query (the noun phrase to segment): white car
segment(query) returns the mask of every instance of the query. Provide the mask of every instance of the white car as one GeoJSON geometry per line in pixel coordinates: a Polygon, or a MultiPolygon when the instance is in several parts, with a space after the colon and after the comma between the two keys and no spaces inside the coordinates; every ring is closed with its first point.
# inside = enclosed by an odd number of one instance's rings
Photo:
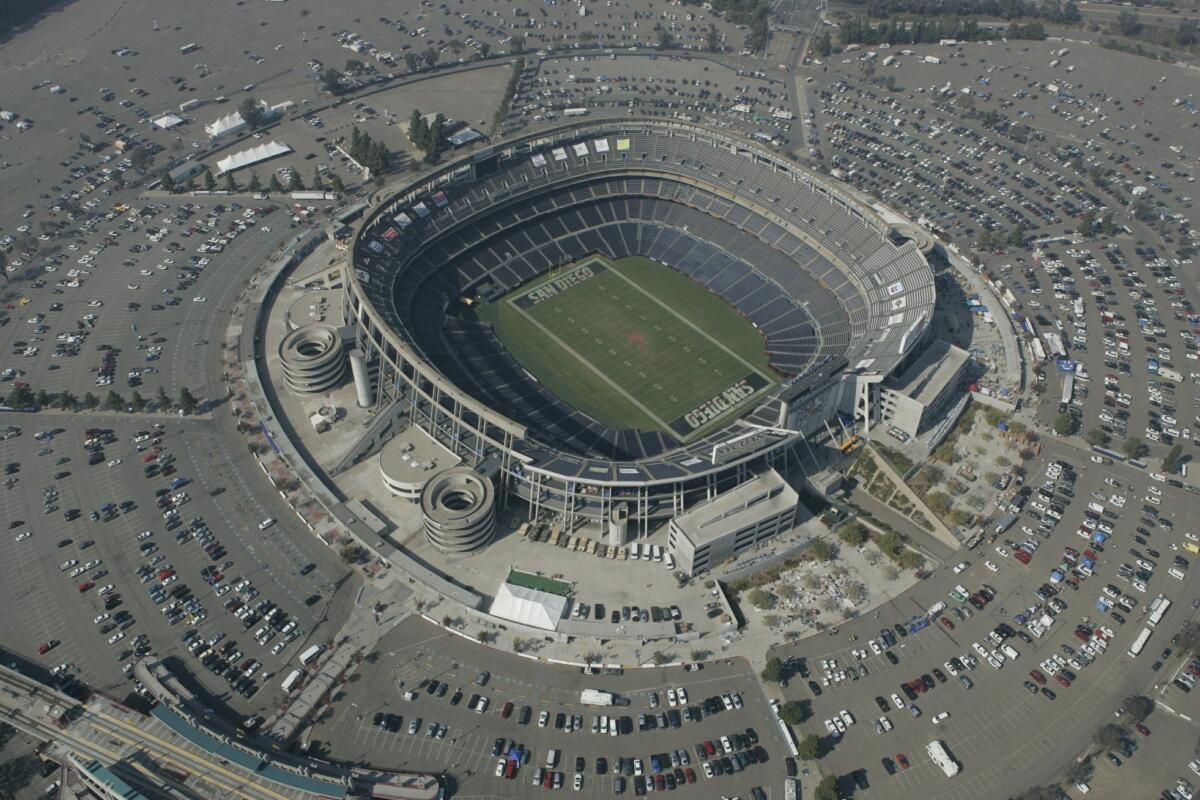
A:
{"type": "Polygon", "coordinates": [[[268,518],[260,522],[259,527],[258,525],[259,530],[265,530],[275,524],[275,518],[268,518]]]}
{"type": "Polygon", "coordinates": [[[678,698],[678,701],[681,706],[686,705],[688,701],[688,696],[687,691],[684,687],[680,687],[676,690],[678,698]]]}
{"type": "Polygon", "coordinates": [[[832,719],[824,719],[824,725],[831,735],[838,736],[838,731],[832,719]]]}
{"type": "Polygon", "coordinates": [[[879,655],[882,653],[882,649],[880,645],[876,640],[872,639],[869,644],[874,654],[879,655]]]}
{"type": "Polygon", "coordinates": [[[846,709],[842,709],[839,713],[841,719],[847,727],[852,726],[855,722],[855,721],[851,714],[846,709]]]}
{"type": "Polygon", "coordinates": [[[670,707],[676,707],[678,703],[677,696],[674,688],[668,688],[666,693],[667,695],[668,703],[670,707]]]}
{"type": "Polygon", "coordinates": [[[954,566],[953,570],[954,574],[959,574],[969,568],[969,562],[963,561],[954,566]]]}
{"type": "Polygon", "coordinates": [[[197,296],[192,298],[192,302],[201,303],[206,302],[207,297],[203,296],[197,296]]]}
{"type": "Polygon", "coordinates": [[[993,562],[987,559],[984,564],[986,568],[994,573],[998,571],[998,566],[993,562]]]}
{"type": "Polygon", "coordinates": [[[115,587],[113,584],[106,584],[105,586],[101,587],[97,590],[97,595],[104,596],[114,591],[115,587]]]}
{"type": "Polygon", "coordinates": [[[932,717],[932,722],[936,725],[947,719],[949,715],[948,712],[942,712],[932,717]]]}
{"type": "Polygon", "coordinates": [[[110,616],[107,612],[97,615],[94,619],[94,624],[98,625],[110,618],[110,616]]]}
{"type": "Polygon", "coordinates": [[[122,463],[122,459],[118,458],[108,460],[107,465],[109,467],[117,466],[122,463]]]}
{"type": "Polygon", "coordinates": [[[127,284],[127,289],[130,290],[137,290],[141,287],[137,284],[129,283],[131,284],[127,284]]]}
{"type": "Polygon", "coordinates": [[[25,531],[15,536],[15,541],[18,542],[24,541],[32,537],[31,531],[25,531]]]}
{"type": "Polygon", "coordinates": [[[1010,556],[1010,551],[1003,546],[996,546],[995,551],[1002,557],[1006,558],[1010,556]]]}
{"type": "Polygon", "coordinates": [[[897,709],[904,709],[905,705],[904,701],[900,698],[898,694],[892,692],[891,699],[893,703],[897,709]]]}
{"type": "Polygon", "coordinates": [[[114,644],[124,638],[125,634],[122,632],[117,632],[108,638],[108,642],[110,645],[114,644]]]}

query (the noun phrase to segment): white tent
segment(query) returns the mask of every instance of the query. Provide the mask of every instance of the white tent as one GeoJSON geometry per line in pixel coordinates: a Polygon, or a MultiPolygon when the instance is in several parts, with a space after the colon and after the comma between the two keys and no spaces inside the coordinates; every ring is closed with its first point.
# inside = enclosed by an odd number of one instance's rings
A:
{"type": "Polygon", "coordinates": [[[245,128],[247,124],[239,112],[236,112],[219,118],[213,122],[205,126],[206,133],[212,138],[217,138],[224,135],[237,132],[245,128]]]}
{"type": "Polygon", "coordinates": [[[161,129],[169,129],[177,126],[183,123],[185,121],[180,117],[173,114],[167,114],[156,119],[152,122],[155,126],[161,129]]]}
{"type": "Polygon", "coordinates": [[[501,587],[489,610],[491,615],[529,626],[547,630],[555,630],[564,612],[568,599],[562,596],[506,582],[501,587]]]}
{"type": "Polygon", "coordinates": [[[288,145],[272,141],[233,154],[217,162],[218,174],[223,174],[234,171],[263,162],[293,151],[288,145]]]}

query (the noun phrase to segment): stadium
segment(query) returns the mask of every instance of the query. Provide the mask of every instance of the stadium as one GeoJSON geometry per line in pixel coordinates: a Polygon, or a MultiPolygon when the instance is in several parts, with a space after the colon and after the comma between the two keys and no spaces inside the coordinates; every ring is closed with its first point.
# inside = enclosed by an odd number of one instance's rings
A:
{"type": "Polygon", "coordinates": [[[495,484],[498,503],[517,497],[529,505],[529,519],[552,519],[572,529],[591,523],[614,538],[647,533],[702,500],[710,500],[772,468],[785,472],[802,463],[818,440],[840,439],[838,419],[877,420],[878,385],[913,362],[924,348],[935,299],[934,278],[919,246],[836,185],[739,137],[684,121],[629,120],[581,121],[504,142],[450,163],[377,201],[352,242],[352,274],[346,284],[348,321],[371,370],[374,403],[401,407],[412,423],[495,484]]]}

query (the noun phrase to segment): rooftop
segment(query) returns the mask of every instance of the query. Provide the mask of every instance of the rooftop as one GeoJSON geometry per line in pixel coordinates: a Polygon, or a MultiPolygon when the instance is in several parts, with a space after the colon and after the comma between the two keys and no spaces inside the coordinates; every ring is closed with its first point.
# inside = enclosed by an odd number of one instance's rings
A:
{"type": "Polygon", "coordinates": [[[418,427],[412,425],[385,444],[379,455],[380,470],[393,483],[410,485],[423,484],[434,475],[462,463],[460,459],[418,427]]]}
{"type": "Polygon", "coordinates": [[[936,339],[927,346],[924,351],[903,373],[888,378],[884,383],[885,387],[908,396],[921,403],[928,403],[933,401],[947,382],[958,372],[969,357],[969,353],[943,339],[936,339]]]}
{"type": "Polygon", "coordinates": [[[725,493],[695,506],[676,517],[673,522],[688,538],[697,549],[714,540],[744,528],[751,519],[759,519],[772,516],[795,508],[799,498],[798,494],[776,470],[771,469],[725,493]]]}
{"type": "Polygon", "coordinates": [[[506,582],[515,585],[564,597],[570,596],[571,591],[571,584],[542,576],[521,571],[516,569],[511,569],[506,582]]]}

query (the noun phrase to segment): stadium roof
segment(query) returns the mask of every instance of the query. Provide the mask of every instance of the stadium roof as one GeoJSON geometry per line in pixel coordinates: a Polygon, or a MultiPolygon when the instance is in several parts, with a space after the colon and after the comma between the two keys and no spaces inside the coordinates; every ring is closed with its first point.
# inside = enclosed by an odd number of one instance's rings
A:
{"type": "Polygon", "coordinates": [[[501,586],[489,610],[491,615],[529,626],[547,630],[555,630],[564,613],[567,602],[566,597],[511,583],[505,582],[501,586]]]}
{"type": "Polygon", "coordinates": [[[245,127],[247,123],[239,113],[235,111],[231,114],[219,118],[205,127],[205,131],[210,137],[215,138],[235,131],[245,127]]]}
{"type": "Polygon", "coordinates": [[[218,174],[223,174],[231,172],[292,152],[290,146],[275,141],[271,141],[233,154],[217,162],[218,174]]]}

